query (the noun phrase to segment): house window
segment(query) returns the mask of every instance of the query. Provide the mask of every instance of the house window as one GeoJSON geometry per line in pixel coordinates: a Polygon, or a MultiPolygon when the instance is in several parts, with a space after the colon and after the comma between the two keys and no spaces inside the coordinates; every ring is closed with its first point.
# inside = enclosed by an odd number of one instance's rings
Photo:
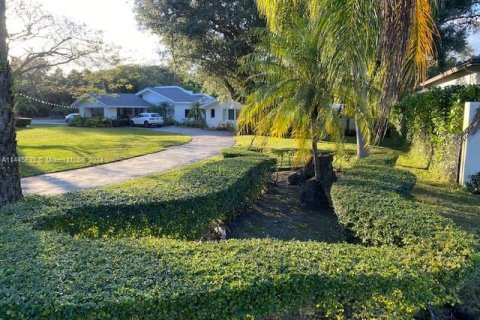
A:
{"type": "Polygon", "coordinates": [[[215,118],[215,109],[211,109],[210,111],[211,115],[211,118],[215,118]]]}
{"type": "Polygon", "coordinates": [[[185,109],[185,118],[188,118],[188,114],[190,113],[190,109],[185,109]]]}
{"type": "Polygon", "coordinates": [[[228,119],[229,121],[233,121],[237,119],[236,118],[235,115],[236,117],[235,109],[229,109],[228,112],[228,119]]]}
{"type": "Polygon", "coordinates": [[[95,117],[103,117],[104,115],[104,108],[92,108],[91,111],[92,116],[95,117]]]}

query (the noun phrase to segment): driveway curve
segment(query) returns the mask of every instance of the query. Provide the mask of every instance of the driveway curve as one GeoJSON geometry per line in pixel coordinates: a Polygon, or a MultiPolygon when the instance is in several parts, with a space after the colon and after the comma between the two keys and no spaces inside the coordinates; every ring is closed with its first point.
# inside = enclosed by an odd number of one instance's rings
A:
{"type": "Polygon", "coordinates": [[[116,183],[135,178],[162,172],[197,162],[203,159],[219,154],[222,149],[230,147],[235,143],[231,133],[226,132],[174,127],[152,129],[153,131],[176,133],[192,136],[192,141],[184,145],[172,147],[160,152],[111,163],[85,168],[30,177],[22,179],[22,187],[24,195],[36,194],[45,195],[52,195],[94,188],[116,183]]]}

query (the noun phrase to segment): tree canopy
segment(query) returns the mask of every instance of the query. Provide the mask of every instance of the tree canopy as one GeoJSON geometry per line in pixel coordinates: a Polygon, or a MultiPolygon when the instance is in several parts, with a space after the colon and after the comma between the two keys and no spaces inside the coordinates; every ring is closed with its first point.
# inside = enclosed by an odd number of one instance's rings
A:
{"type": "Polygon", "coordinates": [[[259,39],[255,32],[257,28],[264,27],[265,23],[258,13],[254,0],[221,0],[217,1],[201,0],[196,1],[182,0],[136,0],[135,4],[138,21],[145,27],[160,37],[162,43],[166,45],[173,65],[189,74],[193,74],[196,80],[203,83],[204,88],[217,94],[231,97],[235,99],[241,95],[248,75],[238,70],[239,58],[251,53],[259,39]]]}
{"type": "Polygon", "coordinates": [[[82,67],[102,66],[102,67],[114,65],[118,62],[116,48],[104,42],[102,32],[90,29],[85,25],[65,17],[54,15],[46,10],[40,3],[24,0],[7,0],[7,16],[14,23],[10,23],[9,35],[10,57],[15,75],[22,75],[38,69],[47,69],[68,64],[75,64],[82,67]]]}
{"type": "Polygon", "coordinates": [[[433,76],[448,69],[456,64],[458,60],[462,60],[462,58],[471,54],[471,49],[468,42],[468,37],[471,32],[477,31],[480,25],[480,0],[439,0],[437,3],[437,8],[435,17],[435,21],[439,32],[436,38],[436,54],[432,66],[429,71],[430,76],[433,76]]]}

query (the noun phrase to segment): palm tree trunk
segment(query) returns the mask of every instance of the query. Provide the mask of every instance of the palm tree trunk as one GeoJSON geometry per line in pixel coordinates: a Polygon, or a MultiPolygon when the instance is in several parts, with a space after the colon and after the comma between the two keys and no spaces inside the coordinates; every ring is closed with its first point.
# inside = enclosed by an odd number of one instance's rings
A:
{"type": "Polygon", "coordinates": [[[320,167],[320,154],[318,150],[318,143],[319,141],[318,136],[314,136],[312,139],[312,149],[314,166],[315,180],[320,181],[321,172],[320,167]]]}
{"type": "Polygon", "coordinates": [[[364,135],[360,129],[360,124],[358,120],[358,118],[355,119],[356,128],[357,148],[357,158],[360,159],[365,158],[369,156],[369,151],[366,145],[366,140],[364,135]]]}
{"type": "Polygon", "coordinates": [[[13,104],[13,98],[11,90],[11,76],[10,67],[8,61],[8,51],[6,21],[6,12],[5,0],[0,0],[0,207],[18,200],[22,198],[22,194],[20,180],[17,151],[14,113],[12,108],[13,104]]]}

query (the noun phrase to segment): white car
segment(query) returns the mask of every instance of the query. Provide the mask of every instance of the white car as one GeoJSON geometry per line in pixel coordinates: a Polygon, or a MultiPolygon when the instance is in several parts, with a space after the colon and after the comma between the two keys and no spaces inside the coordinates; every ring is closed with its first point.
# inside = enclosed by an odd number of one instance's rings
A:
{"type": "Polygon", "coordinates": [[[69,115],[65,116],[65,120],[67,123],[75,118],[80,116],[80,114],[78,113],[70,113],[72,114],[67,114],[69,115]]]}
{"type": "Polygon", "coordinates": [[[160,126],[164,124],[164,119],[157,113],[142,113],[137,116],[131,119],[130,121],[130,125],[133,126],[143,126],[147,128],[153,125],[155,125],[160,126]]]}

